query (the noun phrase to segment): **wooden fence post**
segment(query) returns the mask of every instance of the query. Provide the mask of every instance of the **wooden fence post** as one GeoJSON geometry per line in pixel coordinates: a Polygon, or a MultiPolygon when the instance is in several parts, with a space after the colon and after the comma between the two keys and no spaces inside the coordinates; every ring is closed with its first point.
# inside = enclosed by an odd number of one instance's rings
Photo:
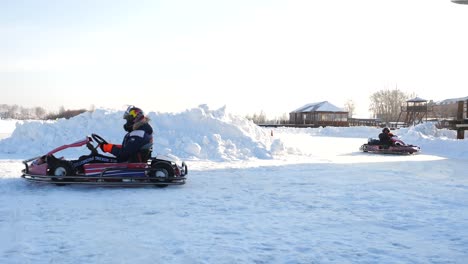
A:
{"type": "MultiPolygon", "coordinates": [[[[458,107],[456,124],[455,126],[457,127],[457,139],[464,139],[464,136],[466,127],[463,126],[464,122],[464,113],[465,107],[464,109],[465,102],[463,101],[458,101],[458,107]],[[461,124],[458,127],[457,126],[457,124],[461,124]]],[[[468,108],[467,110],[467,117],[468,115],[468,108]]],[[[467,102],[468,104],[468,99],[467,102]]]]}

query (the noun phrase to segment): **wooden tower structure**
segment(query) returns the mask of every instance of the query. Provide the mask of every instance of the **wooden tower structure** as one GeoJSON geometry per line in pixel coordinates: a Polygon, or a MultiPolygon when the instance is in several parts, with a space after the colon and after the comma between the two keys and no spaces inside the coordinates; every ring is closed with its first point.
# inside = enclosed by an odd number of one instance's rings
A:
{"type": "Polygon", "coordinates": [[[417,97],[414,98],[406,101],[406,106],[401,106],[401,111],[398,118],[398,122],[401,120],[405,123],[406,126],[419,124],[419,123],[423,122],[424,117],[425,118],[427,119],[428,107],[427,100],[417,97]],[[402,119],[402,115],[404,119],[402,119]]]}

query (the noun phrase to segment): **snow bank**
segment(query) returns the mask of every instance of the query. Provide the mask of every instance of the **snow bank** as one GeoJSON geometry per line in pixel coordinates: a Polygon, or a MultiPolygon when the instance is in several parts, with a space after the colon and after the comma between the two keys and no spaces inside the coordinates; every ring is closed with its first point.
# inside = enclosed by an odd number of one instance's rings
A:
{"type": "MultiPolygon", "coordinates": [[[[225,108],[210,110],[205,104],[179,113],[165,113],[151,112],[147,114],[155,131],[154,138],[154,153],[177,156],[186,160],[205,160],[222,161],[245,160],[253,158],[266,159],[286,155],[313,155],[314,153],[326,151],[326,146],[317,146],[316,141],[311,142],[311,137],[320,137],[337,138],[328,144],[342,144],[340,138],[356,138],[353,142],[357,146],[350,146],[343,151],[357,151],[360,145],[367,142],[367,138],[377,137],[382,128],[370,127],[364,127],[276,128],[261,128],[245,118],[228,113],[225,108]]],[[[0,141],[0,153],[20,155],[26,157],[41,155],[61,145],[70,143],[80,140],[93,133],[98,134],[108,141],[120,144],[125,132],[122,127],[123,123],[123,111],[104,109],[99,109],[93,112],[87,112],[68,120],[64,119],[53,121],[19,121],[3,120],[0,124],[0,131],[13,132],[10,137],[0,141]]],[[[437,129],[434,123],[425,123],[412,127],[399,129],[391,131],[407,143],[420,146],[423,153],[442,155],[447,157],[462,158],[468,157],[468,140],[456,140],[456,132],[452,130],[437,129]]],[[[61,152],[62,156],[73,157],[89,153],[88,149],[84,148],[72,149],[61,152]]]]}
{"type": "MultiPolygon", "coordinates": [[[[271,158],[270,150],[271,140],[270,135],[263,129],[246,119],[226,113],[225,108],[210,110],[206,105],[202,105],[197,108],[190,109],[180,113],[161,113],[149,112],[148,116],[154,129],[154,152],[160,154],[171,154],[187,159],[232,160],[255,158],[260,158],[264,159],[271,158]]],[[[61,119],[53,122],[35,121],[18,122],[15,129],[10,137],[0,141],[0,152],[10,154],[23,154],[27,156],[36,156],[47,152],[58,146],[71,143],[80,140],[93,133],[98,134],[109,142],[120,144],[125,134],[122,127],[124,122],[122,118],[123,111],[100,109],[93,112],[87,112],[70,119],[61,119]]],[[[75,157],[90,152],[83,148],[75,148],[60,152],[65,156],[70,155],[75,157]]]]}
{"type": "Polygon", "coordinates": [[[16,125],[18,122],[22,122],[22,121],[7,119],[0,119],[0,140],[9,136],[16,127],[16,125]]]}
{"type": "Polygon", "coordinates": [[[0,119],[0,133],[2,134],[6,134],[10,133],[15,129],[16,125],[16,123],[21,122],[23,122],[22,121],[7,119],[0,119]]]}

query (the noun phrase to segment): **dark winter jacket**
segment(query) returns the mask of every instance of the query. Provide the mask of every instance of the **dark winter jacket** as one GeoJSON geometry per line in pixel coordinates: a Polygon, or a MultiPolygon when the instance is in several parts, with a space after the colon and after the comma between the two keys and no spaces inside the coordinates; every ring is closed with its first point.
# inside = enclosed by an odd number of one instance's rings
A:
{"type": "Polygon", "coordinates": [[[153,129],[149,123],[147,118],[144,118],[143,120],[133,125],[133,130],[125,135],[123,140],[122,145],[113,145],[111,152],[114,156],[116,156],[119,162],[132,161],[130,162],[138,161],[137,156],[143,146],[153,142],[153,129]]]}
{"type": "Polygon", "coordinates": [[[394,142],[390,139],[394,136],[393,135],[392,133],[385,133],[383,132],[379,134],[379,139],[381,144],[388,145],[392,145],[393,143],[394,142]]]}

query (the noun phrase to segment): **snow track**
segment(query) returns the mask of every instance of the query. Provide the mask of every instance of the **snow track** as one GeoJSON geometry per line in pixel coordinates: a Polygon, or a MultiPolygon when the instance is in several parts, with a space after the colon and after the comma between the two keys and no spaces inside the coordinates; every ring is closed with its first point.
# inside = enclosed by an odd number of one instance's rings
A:
{"type": "MultiPolygon", "coordinates": [[[[29,183],[18,178],[19,161],[3,160],[0,164],[0,222],[2,236],[0,240],[0,263],[109,263],[117,260],[123,263],[154,263],[154,259],[166,263],[371,263],[429,263],[434,262],[461,263],[468,258],[468,205],[468,179],[460,174],[464,168],[459,162],[444,159],[424,161],[413,161],[414,156],[406,156],[404,160],[394,162],[396,156],[383,156],[388,162],[282,164],[276,161],[217,163],[219,168],[209,169],[210,162],[191,162],[192,169],[187,185],[164,188],[101,188],[68,186],[62,187],[29,183]]],[[[363,154],[358,157],[369,159],[369,155],[363,154]]]]}

